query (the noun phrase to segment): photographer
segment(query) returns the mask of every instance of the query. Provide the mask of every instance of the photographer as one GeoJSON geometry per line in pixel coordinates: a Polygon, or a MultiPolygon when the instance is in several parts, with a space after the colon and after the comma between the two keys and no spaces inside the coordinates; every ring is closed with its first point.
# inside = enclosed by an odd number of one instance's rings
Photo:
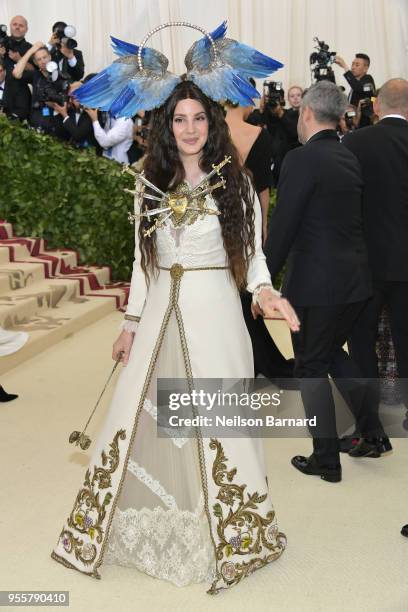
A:
{"type": "Polygon", "coordinates": [[[103,126],[101,124],[101,119],[96,109],[85,108],[86,111],[92,121],[94,135],[96,140],[103,150],[103,156],[109,159],[112,159],[120,163],[129,164],[129,159],[127,153],[133,142],[133,123],[131,119],[122,117],[118,118],[113,117],[108,113],[106,113],[106,120],[103,126]]]}
{"type": "Polygon", "coordinates": [[[76,49],[77,43],[71,36],[75,35],[75,28],[68,26],[65,22],[59,21],[54,24],[52,28],[52,34],[47,47],[50,52],[52,60],[57,63],[60,72],[69,75],[71,81],[80,81],[84,75],[85,69],[82,51],[76,49]]]}
{"type": "MultiPolygon", "coordinates": [[[[28,30],[28,24],[26,19],[22,16],[14,16],[10,23],[10,36],[7,35],[6,26],[0,26],[0,57],[5,60],[7,71],[12,71],[15,65],[28,50],[32,45],[24,38],[28,30]]],[[[31,64],[27,67],[32,69],[35,67],[31,64]]]]}
{"type": "Polygon", "coordinates": [[[27,85],[23,84],[6,71],[6,63],[4,59],[0,58],[0,112],[4,113],[10,118],[16,118],[21,120],[29,118],[31,103],[31,93],[27,85]]]}
{"type": "Polygon", "coordinates": [[[127,153],[128,153],[129,164],[133,164],[142,159],[146,152],[148,135],[149,133],[150,111],[139,111],[133,118],[133,142],[127,153]]]}
{"type": "Polygon", "coordinates": [[[345,113],[340,119],[337,131],[340,142],[346,134],[353,131],[359,127],[359,120],[360,116],[358,110],[353,105],[349,104],[346,109],[345,113]]]}
{"type": "Polygon", "coordinates": [[[102,155],[102,149],[95,138],[92,121],[85,109],[75,98],[75,91],[84,83],[80,82],[76,82],[71,84],[69,88],[67,101],[62,105],[55,102],[48,105],[61,116],[62,120],[60,128],[56,134],[61,140],[67,140],[73,145],[80,149],[84,149],[94,147],[98,155],[102,155]]]}
{"type": "Polygon", "coordinates": [[[61,90],[68,83],[59,77],[56,81],[52,81],[51,76],[47,70],[47,64],[52,60],[49,52],[42,42],[36,42],[17,63],[12,73],[14,77],[32,85],[32,98],[29,122],[34,128],[39,128],[46,133],[55,135],[61,123],[61,117],[51,109],[47,103],[52,102],[59,101],[63,104],[61,90]],[[31,56],[39,70],[27,70],[26,68],[31,56]]]}
{"type": "Polygon", "coordinates": [[[368,98],[375,94],[375,85],[373,77],[367,73],[370,65],[370,60],[369,56],[363,53],[357,53],[352,63],[351,70],[343,58],[338,55],[335,56],[334,62],[345,70],[344,76],[351,88],[348,101],[353,105],[357,107],[360,101],[360,100],[368,98]]]}
{"type": "Polygon", "coordinates": [[[291,109],[285,109],[284,91],[280,82],[264,82],[264,93],[261,100],[260,109],[253,112],[247,119],[248,123],[261,126],[266,127],[271,137],[273,150],[272,154],[274,161],[273,171],[274,185],[276,186],[279,179],[280,168],[287,152],[299,145],[297,133],[297,127],[298,111],[291,109]]]}

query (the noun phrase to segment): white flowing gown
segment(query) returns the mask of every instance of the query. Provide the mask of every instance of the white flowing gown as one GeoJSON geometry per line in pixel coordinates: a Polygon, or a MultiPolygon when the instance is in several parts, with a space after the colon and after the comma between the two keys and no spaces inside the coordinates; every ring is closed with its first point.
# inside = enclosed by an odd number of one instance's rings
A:
{"type": "MultiPolygon", "coordinates": [[[[137,226],[135,230],[135,256],[127,314],[141,316],[131,351],[128,365],[122,369],[105,423],[98,437],[89,465],[72,510],[63,527],[52,557],[66,566],[100,579],[99,568],[105,563],[127,565],[180,586],[202,581],[210,583],[209,594],[234,585],[254,571],[280,556],[285,546],[285,535],[279,532],[266,477],[262,440],[246,438],[157,438],[156,378],[252,378],[254,373],[251,342],[244,321],[239,294],[229,271],[218,216],[208,214],[189,225],[174,227],[170,220],[156,232],[157,247],[160,270],[147,289],[140,263],[137,226]]],[[[256,251],[248,269],[248,290],[253,291],[260,283],[271,283],[261,244],[261,208],[255,197],[256,251]]],[[[216,209],[216,200],[207,194],[206,206],[216,209]]]]}

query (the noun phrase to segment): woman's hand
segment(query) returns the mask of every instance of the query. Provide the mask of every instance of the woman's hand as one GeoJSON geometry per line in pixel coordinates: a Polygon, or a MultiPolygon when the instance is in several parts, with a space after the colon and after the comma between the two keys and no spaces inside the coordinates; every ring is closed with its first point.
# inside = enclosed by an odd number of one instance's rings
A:
{"type": "MultiPolygon", "coordinates": [[[[278,311],[286,321],[291,331],[296,332],[300,330],[300,323],[296,314],[290,303],[286,299],[273,294],[268,288],[260,290],[257,299],[262,315],[266,318],[272,318],[278,311]]],[[[255,319],[259,313],[255,307],[252,311],[255,319]]]]}
{"type": "Polygon", "coordinates": [[[123,365],[127,365],[129,358],[130,352],[134,339],[134,333],[123,330],[118,338],[113,345],[112,354],[112,360],[117,361],[120,356],[120,353],[122,353],[120,360],[123,364],[123,365]]]}

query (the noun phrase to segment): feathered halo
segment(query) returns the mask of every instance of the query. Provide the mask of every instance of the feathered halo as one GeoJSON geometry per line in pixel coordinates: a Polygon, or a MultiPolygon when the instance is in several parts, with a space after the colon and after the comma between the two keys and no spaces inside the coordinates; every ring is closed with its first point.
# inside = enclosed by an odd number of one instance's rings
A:
{"type": "Polygon", "coordinates": [[[113,51],[119,58],[75,91],[75,96],[82,104],[109,112],[116,117],[132,117],[140,110],[150,110],[162,105],[182,78],[168,71],[168,59],[161,53],[153,48],[145,47],[147,40],[154,34],[167,27],[180,26],[193,28],[203,33],[204,37],[195,42],[188,51],[184,61],[187,69],[186,79],[193,81],[208,97],[215,101],[229,100],[234,103],[244,106],[253,104],[254,98],[259,98],[260,94],[248,81],[249,77],[263,78],[282,67],[282,63],[259,52],[254,48],[225,37],[227,26],[226,20],[212,32],[208,33],[201,27],[182,21],[164,23],[150,31],[139,46],[111,37],[113,51]]]}

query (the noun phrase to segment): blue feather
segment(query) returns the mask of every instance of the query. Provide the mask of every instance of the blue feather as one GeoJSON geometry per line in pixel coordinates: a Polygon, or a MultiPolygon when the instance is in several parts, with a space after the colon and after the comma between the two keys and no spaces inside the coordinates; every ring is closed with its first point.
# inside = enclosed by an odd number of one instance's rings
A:
{"type": "MultiPolygon", "coordinates": [[[[112,42],[112,46],[113,50],[116,54],[120,56],[133,55],[137,55],[139,48],[137,45],[123,41],[112,36],[110,36],[112,42]]],[[[142,56],[143,58],[146,52],[146,48],[144,48],[142,52],[142,56]]]]}
{"type": "Polygon", "coordinates": [[[264,54],[249,46],[234,40],[226,39],[220,52],[223,61],[231,66],[246,78],[253,77],[265,77],[269,75],[273,72],[283,67],[282,63],[264,54]]]}
{"type": "MultiPolygon", "coordinates": [[[[226,20],[223,21],[214,31],[210,33],[210,35],[214,41],[224,37],[226,33],[228,25],[226,20]]],[[[210,42],[208,38],[204,36],[204,38],[200,40],[203,40],[206,47],[210,47],[210,42]]]]}
{"type": "Polygon", "coordinates": [[[209,72],[203,72],[197,71],[189,73],[189,78],[197,84],[207,96],[216,101],[229,100],[234,103],[237,103],[243,106],[253,105],[253,98],[260,97],[256,89],[254,88],[235,71],[226,65],[222,65],[209,72]]]}

